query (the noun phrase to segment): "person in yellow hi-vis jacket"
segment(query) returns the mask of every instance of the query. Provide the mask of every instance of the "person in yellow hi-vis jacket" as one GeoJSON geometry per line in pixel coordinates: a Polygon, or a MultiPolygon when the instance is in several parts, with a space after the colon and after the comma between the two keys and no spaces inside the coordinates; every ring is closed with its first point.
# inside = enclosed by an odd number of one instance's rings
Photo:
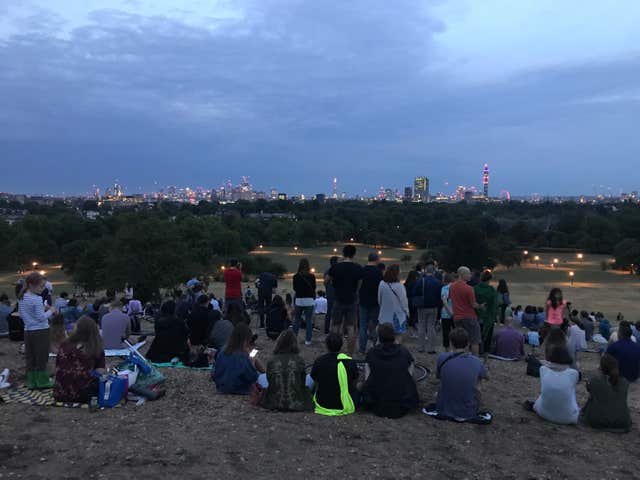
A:
{"type": "Polygon", "coordinates": [[[326,338],[327,353],[315,360],[310,376],[314,380],[316,387],[316,392],[314,396],[315,413],[330,416],[348,415],[355,412],[356,383],[359,375],[357,365],[349,356],[340,353],[344,341],[340,334],[332,332],[326,338]]]}

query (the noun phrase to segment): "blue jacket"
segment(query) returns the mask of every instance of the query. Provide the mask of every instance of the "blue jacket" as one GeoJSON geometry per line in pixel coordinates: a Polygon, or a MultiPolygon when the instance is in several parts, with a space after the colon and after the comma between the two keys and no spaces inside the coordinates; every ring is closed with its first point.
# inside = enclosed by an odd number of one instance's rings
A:
{"type": "Polygon", "coordinates": [[[441,295],[442,284],[435,276],[425,275],[416,282],[413,288],[412,295],[414,297],[419,297],[423,296],[424,300],[423,306],[419,308],[439,308],[442,302],[441,295]],[[424,297],[423,294],[423,284],[424,286],[424,297]]]}
{"type": "Polygon", "coordinates": [[[216,357],[216,361],[213,367],[212,378],[216,385],[217,389],[220,393],[247,395],[251,392],[251,388],[258,378],[258,373],[246,352],[235,352],[231,354],[226,354],[224,350],[220,350],[216,357]]]}

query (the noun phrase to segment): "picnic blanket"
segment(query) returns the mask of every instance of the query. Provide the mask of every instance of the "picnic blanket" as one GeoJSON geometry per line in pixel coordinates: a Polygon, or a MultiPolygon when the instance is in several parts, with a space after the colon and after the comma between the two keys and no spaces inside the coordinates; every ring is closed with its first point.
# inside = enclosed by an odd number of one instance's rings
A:
{"type": "MultiPolygon", "coordinates": [[[[131,352],[128,348],[124,348],[120,349],[105,349],[105,357],[124,357],[128,356],[131,352]]],[[[147,342],[142,340],[131,347],[137,351],[147,342]]],[[[49,358],[58,356],[54,353],[49,353],[49,358]]]]}
{"type": "Polygon", "coordinates": [[[176,368],[180,369],[203,370],[211,370],[211,366],[201,367],[191,367],[186,365],[181,362],[173,363],[169,362],[161,363],[157,363],[151,362],[152,365],[159,368],[176,368]]]}
{"type": "Polygon", "coordinates": [[[446,420],[455,422],[460,423],[469,423],[482,425],[486,425],[491,423],[493,418],[491,412],[480,412],[475,416],[467,419],[452,417],[445,415],[443,415],[437,412],[435,403],[432,403],[423,408],[422,411],[427,416],[440,420],[446,420]]]}
{"type": "Polygon", "coordinates": [[[53,389],[35,390],[31,390],[23,386],[11,388],[0,390],[0,400],[4,403],[11,403],[24,404],[36,406],[49,406],[69,408],[88,408],[88,404],[84,403],[68,403],[55,401],[53,394],[53,389]]]}

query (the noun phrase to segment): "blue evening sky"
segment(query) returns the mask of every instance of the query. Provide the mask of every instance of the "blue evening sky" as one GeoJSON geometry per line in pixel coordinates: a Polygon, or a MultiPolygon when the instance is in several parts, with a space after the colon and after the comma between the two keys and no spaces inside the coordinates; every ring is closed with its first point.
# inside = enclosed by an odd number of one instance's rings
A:
{"type": "Polygon", "coordinates": [[[166,185],[215,187],[230,177],[236,184],[246,174],[259,190],[274,187],[290,193],[330,192],[332,177],[338,177],[339,190],[353,194],[376,191],[380,186],[403,189],[417,175],[429,175],[433,191],[451,192],[457,184],[480,186],[483,163],[490,164],[492,195],[508,189],[514,196],[536,192],[542,195],[610,193],[640,189],[640,0],[561,0],[193,0],[169,1],[123,0],[0,0],[0,191],[39,193],[85,193],[95,184],[103,189],[118,178],[132,194],[166,185]]]}

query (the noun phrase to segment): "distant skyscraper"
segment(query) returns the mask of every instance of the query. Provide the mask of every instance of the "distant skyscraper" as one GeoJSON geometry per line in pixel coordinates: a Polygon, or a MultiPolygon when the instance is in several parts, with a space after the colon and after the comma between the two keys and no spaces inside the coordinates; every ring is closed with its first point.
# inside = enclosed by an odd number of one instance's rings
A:
{"type": "Polygon", "coordinates": [[[428,177],[415,177],[414,184],[414,200],[420,202],[427,202],[429,197],[429,181],[428,177]]]}
{"type": "Polygon", "coordinates": [[[278,190],[274,188],[272,188],[270,194],[271,201],[272,200],[277,200],[278,198],[278,190]]]}
{"type": "Polygon", "coordinates": [[[413,197],[413,190],[411,186],[408,186],[404,188],[404,200],[411,201],[413,197]]]}
{"type": "Polygon", "coordinates": [[[488,198],[489,194],[489,169],[488,164],[484,163],[483,176],[483,194],[485,198],[488,198]]]}
{"type": "Polygon", "coordinates": [[[316,193],[315,199],[320,203],[325,203],[326,199],[326,195],[323,193],[318,193],[317,195],[316,193]]]}
{"type": "Polygon", "coordinates": [[[338,199],[337,186],[337,179],[338,178],[334,177],[333,182],[333,189],[332,198],[334,199],[338,199]]]}

